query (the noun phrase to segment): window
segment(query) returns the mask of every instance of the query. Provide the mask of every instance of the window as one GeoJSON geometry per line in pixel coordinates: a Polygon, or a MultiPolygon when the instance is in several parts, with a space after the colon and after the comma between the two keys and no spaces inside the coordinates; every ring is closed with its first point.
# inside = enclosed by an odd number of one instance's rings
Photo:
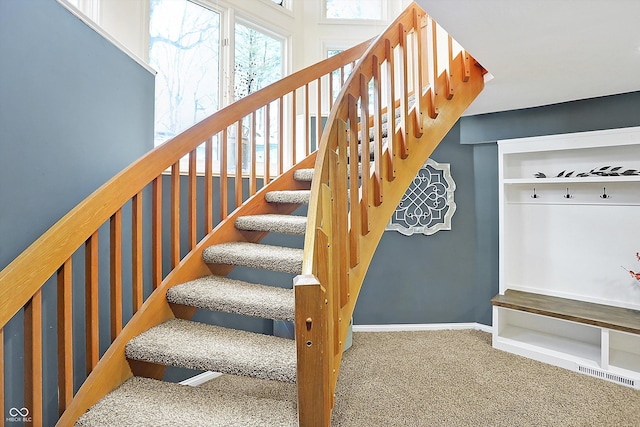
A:
{"type": "Polygon", "coordinates": [[[383,0],[325,0],[325,18],[330,19],[366,20],[380,20],[384,19],[383,8],[383,0]]]}
{"type": "MultiPolygon", "coordinates": [[[[234,101],[259,90],[283,77],[283,56],[284,40],[277,38],[251,26],[247,23],[236,22],[234,34],[235,39],[234,60],[234,101]]],[[[265,157],[264,153],[267,146],[271,147],[270,160],[275,168],[277,149],[277,140],[267,141],[266,128],[266,110],[262,108],[256,112],[255,130],[256,142],[256,160],[261,166],[265,157]]],[[[243,137],[248,138],[251,131],[251,124],[247,118],[243,124],[243,137]]],[[[276,129],[276,115],[275,111],[271,115],[270,129],[276,129]]],[[[245,156],[243,166],[244,170],[247,165],[247,160],[245,156]]],[[[269,135],[269,138],[275,138],[275,135],[269,135]]]]}
{"type": "Polygon", "coordinates": [[[215,112],[220,108],[220,54],[221,36],[220,25],[221,17],[219,13],[184,0],[151,0],[150,15],[150,63],[158,72],[156,80],[155,133],[155,145],[161,143],[215,112]]]}
{"type": "MultiPolygon", "coordinates": [[[[151,65],[157,70],[156,86],[155,135],[156,146],[217,111],[224,105],[256,91],[283,77],[284,38],[265,31],[248,21],[236,20],[232,27],[234,34],[225,33],[222,22],[226,22],[225,9],[213,10],[187,0],[150,0],[150,39],[149,48],[151,65]],[[232,47],[228,55],[222,54],[223,45],[232,47]],[[232,94],[226,100],[221,94],[232,94]],[[233,39],[233,45],[223,41],[233,39]]],[[[264,125],[258,116],[257,135],[264,125]]],[[[247,124],[244,134],[250,131],[247,124]]]]}
{"type": "MultiPolygon", "coordinates": [[[[208,8],[187,0],[150,0],[150,39],[149,48],[151,65],[158,71],[156,79],[155,144],[159,145],[217,111],[223,106],[252,93],[280,79],[284,73],[285,38],[261,28],[251,22],[238,18],[229,10],[208,8]],[[226,21],[231,21],[231,27],[224,29],[226,21]]],[[[273,151],[277,150],[275,139],[271,144],[266,141],[266,112],[263,108],[256,113],[254,130],[248,118],[242,123],[243,145],[254,131],[256,138],[256,160],[260,161],[264,156],[265,147],[270,146],[273,151]]],[[[230,147],[228,163],[234,167],[236,150],[230,147]]],[[[236,132],[230,129],[229,140],[231,145],[235,144],[236,132]]],[[[218,160],[218,145],[214,140],[213,152],[214,160],[218,160]]],[[[243,155],[243,170],[250,164],[250,159],[243,155]]],[[[276,120],[277,115],[273,112],[271,120],[276,120]]],[[[274,163],[277,157],[274,153],[271,158],[274,163]]],[[[199,152],[198,159],[203,160],[199,152]]]]}
{"type": "Polygon", "coordinates": [[[282,54],[283,42],[247,25],[236,23],[235,30],[234,99],[237,100],[262,88],[282,78],[282,54]]]}

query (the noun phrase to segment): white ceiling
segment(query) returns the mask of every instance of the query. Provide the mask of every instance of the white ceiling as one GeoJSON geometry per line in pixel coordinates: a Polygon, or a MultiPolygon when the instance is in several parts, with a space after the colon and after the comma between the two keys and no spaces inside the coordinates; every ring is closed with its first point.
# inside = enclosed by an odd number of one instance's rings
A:
{"type": "Polygon", "coordinates": [[[431,16],[495,77],[485,85],[485,89],[464,114],[471,115],[524,108],[640,90],[640,0],[415,0],[431,16]]]}

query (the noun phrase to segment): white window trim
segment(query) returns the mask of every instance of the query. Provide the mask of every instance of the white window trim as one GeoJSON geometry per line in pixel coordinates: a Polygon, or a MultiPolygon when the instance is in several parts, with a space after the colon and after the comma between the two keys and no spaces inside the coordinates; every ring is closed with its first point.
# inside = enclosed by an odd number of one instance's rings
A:
{"type": "Polygon", "coordinates": [[[319,23],[326,25],[357,25],[370,26],[381,25],[386,26],[388,23],[389,9],[391,6],[389,0],[382,1],[382,15],[381,19],[347,19],[327,18],[326,0],[321,0],[318,2],[320,8],[319,23]]]}

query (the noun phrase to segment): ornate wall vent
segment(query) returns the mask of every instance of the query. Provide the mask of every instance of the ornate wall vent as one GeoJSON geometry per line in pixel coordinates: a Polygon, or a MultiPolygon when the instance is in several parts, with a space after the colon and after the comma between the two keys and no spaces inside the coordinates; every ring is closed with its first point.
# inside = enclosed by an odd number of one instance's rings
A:
{"type": "Polygon", "coordinates": [[[456,209],[456,205],[454,201],[454,193],[456,186],[450,172],[450,164],[441,164],[428,159],[416,176],[404,195],[391,218],[386,230],[395,230],[404,235],[411,235],[415,233],[421,233],[425,235],[431,235],[438,231],[451,229],[451,219],[456,209]]]}

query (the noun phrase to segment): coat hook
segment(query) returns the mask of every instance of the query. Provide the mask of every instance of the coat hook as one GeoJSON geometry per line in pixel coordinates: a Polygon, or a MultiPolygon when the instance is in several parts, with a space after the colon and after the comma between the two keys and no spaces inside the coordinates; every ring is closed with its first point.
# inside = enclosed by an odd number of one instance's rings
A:
{"type": "Polygon", "coordinates": [[[570,193],[569,190],[569,188],[567,188],[566,191],[566,195],[562,196],[566,199],[569,199],[573,197],[570,193]]]}
{"type": "Polygon", "coordinates": [[[603,199],[607,199],[611,198],[611,195],[608,195],[606,192],[606,187],[603,187],[603,194],[599,197],[603,199]]]}
{"type": "Polygon", "coordinates": [[[540,197],[536,194],[536,190],[534,186],[533,190],[533,194],[532,192],[531,198],[534,198],[535,199],[540,197]]]}

